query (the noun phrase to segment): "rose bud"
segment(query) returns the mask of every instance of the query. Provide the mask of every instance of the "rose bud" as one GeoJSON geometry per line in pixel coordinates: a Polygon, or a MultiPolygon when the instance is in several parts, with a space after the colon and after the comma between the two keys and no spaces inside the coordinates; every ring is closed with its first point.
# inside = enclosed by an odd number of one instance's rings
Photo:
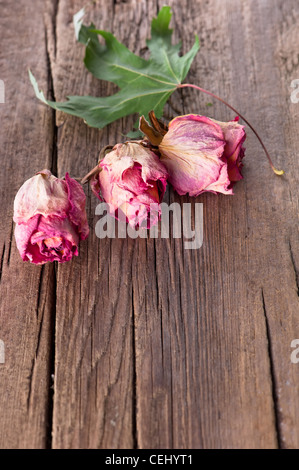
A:
{"type": "Polygon", "coordinates": [[[93,191],[100,200],[104,201],[109,205],[110,213],[117,218],[124,218],[135,229],[139,227],[148,228],[156,224],[161,214],[161,209],[159,205],[162,201],[166,189],[167,179],[167,171],[156,154],[138,142],[125,142],[127,143],[115,145],[112,150],[99,163],[100,172],[91,178],[91,186],[93,191]]]}
{"type": "Polygon", "coordinates": [[[169,175],[168,179],[178,194],[183,195],[187,193],[191,196],[196,196],[205,191],[218,192],[226,194],[233,194],[232,184],[242,178],[241,171],[244,150],[242,145],[246,137],[244,126],[239,125],[236,120],[228,122],[220,122],[203,116],[191,114],[174,118],[169,124],[169,130],[163,137],[159,145],[161,160],[167,168],[169,175]]]}
{"type": "Polygon", "coordinates": [[[48,170],[42,170],[25,182],[19,190],[15,198],[14,205],[15,236],[17,247],[24,261],[29,261],[35,264],[43,264],[49,261],[55,261],[64,262],[70,260],[74,255],[78,256],[78,241],[87,238],[89,231],[85,209],[85,194],[80,184],[73,179],[66,173],[65,180],[57,178],[48,170]]]}

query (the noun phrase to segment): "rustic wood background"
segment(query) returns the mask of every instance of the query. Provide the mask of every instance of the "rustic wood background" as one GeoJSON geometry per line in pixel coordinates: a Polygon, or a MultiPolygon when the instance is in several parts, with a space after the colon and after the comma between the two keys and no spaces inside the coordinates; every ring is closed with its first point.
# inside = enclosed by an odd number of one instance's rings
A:
{"type": "MultiPolygon", "coordinates": [[[[235,196],[205,194],[192,201],[204,203],[204,244],[199,250],[184,250],[181,239],[98,239],[94,233],[96,200],[86,186],[88,218],[91,229],[89,239],[81,244],[79,257],[64,265],[52,264],[41,267],[22,262],[15,244],[12,217],[14,196],[23,182],[37,171],[47,167],[60,177],[68,170],[73,177],[82,176],[95,165],[99,148],[123,140],[122,133],[130,130],[135,119],[127,118],[102,130],[90,129],[79,119],[55,112],[37,101],[26,72],[29,66],[48,97],[63,101],[68,94],[106,95],[116,90],[112,85],[95,80],[83,67],[84,46],[75,43],[72,16],[87,2],[82,0],[18,1],[0,0],[0,78],[5,82],[5,103],[0,105],[1,126],[0,289],[0,338],[5,344],[5,363],[0,365],[0,448],[297,448],[299,444],[299,365],[291,362],[291,341],[299,336],[299,239],[298,235],[299,137],[298,129],[299,105],[291,102],[291,81],[299,77],[299,10],[297,0],[177,0],[173,1],[135,0],[102,0],[90,3],[87,18],[93,20],[100,29],[108,29],[134,51],[145,53],[145,40],[149,36],[151,19],[164,3],[172,6],[176,41],[183,37],[183,50],[189,50],[197,31],[201,42],[201,49],[192,66],[187,81],[203,86],[225,98],[252,122],[263,137],[277,167],[286,170],[285,176],[278,177],[273,174],[255,137],[249,129],[243,181],[235,187],[235,196]]],[[[218,101],[208,108],[208,97],[190,89],[175,93],[166,111],[167,117],[190,112],[205,114],[220,120],[229,120],[235,116],[218,101]]],[[[192,202],[187,196],[180,198],[169,189],[165,201],[192,202]]]]}

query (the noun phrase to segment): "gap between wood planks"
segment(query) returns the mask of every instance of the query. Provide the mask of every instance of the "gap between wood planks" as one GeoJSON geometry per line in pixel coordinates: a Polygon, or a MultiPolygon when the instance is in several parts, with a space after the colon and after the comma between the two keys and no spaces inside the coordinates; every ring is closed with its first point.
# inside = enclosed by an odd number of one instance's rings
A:
{"type": "MultiPolygon", "coordinates": [[[[50,284],[51,296],[53,300],[51,313],[50,344],[50,358],[48,368],[48,372],[52,379],[52,386],[49,392],[46,426],[46,448],[51,450],[52,446],[53,418],[54,398],[55,363],[55,345],[56,323],[56,300],[57,286],[56,263],[52,263],[50,275],[52,280],[50,284]]],[[[48,88],[49,98],[54,101],[56,101],[53,76],[51,55],[49,49],[49,33],[46,22],[44,22],[45,32],[45,48],[48,71],[48,88]]],[[[56,110],[51,108],[52,118],[53,140],[52,144],[51,167],[50,169],[53,174],[57,176],[57,161],[58,157],[57,142],[58,128],[56,124],[56,110]]],[[[56,57],[57,40],[57,36],[56,32],[57,28],[57,17],[59,4],[59,0],[53,0],[52,25],[52,29],[54,48],[54,57],[56,57]]],[[[40,283],[41,281],[44,267],[43,265],[41,272],[40,283]]],[[[40,308],[38,304],[36,308],[40,308]]]]}

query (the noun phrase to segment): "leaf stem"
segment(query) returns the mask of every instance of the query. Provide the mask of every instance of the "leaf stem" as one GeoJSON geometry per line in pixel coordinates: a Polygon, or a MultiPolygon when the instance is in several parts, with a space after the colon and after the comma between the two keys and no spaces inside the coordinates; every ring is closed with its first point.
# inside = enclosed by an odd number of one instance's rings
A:
{"type": "Polygon", "coordinates": [[[283,175],[284,171],[283,170],[279,170],[275,168],[268,152],[262,140],[257,132],[253,127],[237,110],[224,100],[213,93],[202,88],[196,85],[190,84],[181,84],[177,87],[180,88],[190,87],[196,89],[216,99],[224,104],[228,107],[234,112],[246,123],[256,136],[260,143],[265,153],[271,167],[274,173],[278,175],[283,175]]]}

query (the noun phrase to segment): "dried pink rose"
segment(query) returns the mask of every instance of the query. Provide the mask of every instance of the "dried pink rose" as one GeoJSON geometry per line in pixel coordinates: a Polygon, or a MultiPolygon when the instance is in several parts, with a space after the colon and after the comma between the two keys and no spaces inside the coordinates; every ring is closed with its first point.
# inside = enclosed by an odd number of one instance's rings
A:
{"type": "Polygon", "coordinates": [[[43,264],[49,261],[55,261],[64,262],[70,260],[74,255],[78,256],[78,241],[87,238],[89,231],[85,209],[85,194],[80,184],[73,179],[66,173],[65,180],[57,178],[48,170],[42,170],[34,176],[26,181],[19,190],[15,198],[14,205],[15,236],[17,247],[24,261],[29,261],[35,264],[43,264]]]}
{"type": "Polygon", "coordinates": [[[243,143],[246,137],[244,127],[238,124],[237,119],[226,123],[214,120],[204,116],[191,114],[174,118],[169,124],[169,130],[164,136],[159,146],[162,161],[168,170],[169,176],[168,180],[179,194],[183,195],[187,193],[191,196],[196,196],[205,191],[218,192],[226,194],[233,194],[232,184],[241,179],[242,159],[244,155],[243,143]]]}
{"type": "Polygon", "coordinates": [[[123,144],[117,144],[112,149],[99,164],[101,171],[91,179],[91,186],[93,191],[100,200],[104,200],[109,205],[110,213],[118,218],[124,218],[133,228],[144,227],[148,228],[156,224],[161,214],[161,209],[159,205],[163,198],[165,192],[167,181],[167,171],[155,153],[141,145],[139,142],[127,142],[123,144]]]}

